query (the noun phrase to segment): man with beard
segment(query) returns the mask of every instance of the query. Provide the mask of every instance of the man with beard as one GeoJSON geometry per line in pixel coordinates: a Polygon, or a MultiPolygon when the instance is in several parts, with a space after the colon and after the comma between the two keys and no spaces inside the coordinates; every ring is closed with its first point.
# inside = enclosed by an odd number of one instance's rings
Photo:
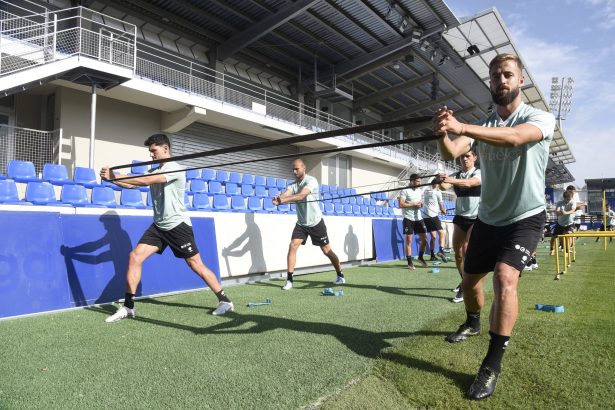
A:
{"type": "Polygon", "coordinates": [[[452,343],[461,342],[480,333],[480,313],[484,304],[483,286],[489,271],[493,271],[494,296],[489,317],[489,348],[474,381],[467,392],[468,398],[478,400],[491,396],[494,392],[501,368],[501,362],[518,315],[517,285],[520,274],[541,236],[545,220],[545,175],[550,143],[553,137],[555,122],[553,115],[526,105],[521,98],[520,89],[524,84],[522,61],[516,56],[511,54],[500,54],[489,63],[490,89],[496,107],[492,114],[479,125],[461,123],[446,106],[438,110],[433,119],[434,132],[440,136],[439,146],[445,160],[457,158],[476,146],[481,161],[482,181],[478,218],[474,224],[467,248],[462,284],[467,318],[457,331],[447,336],[446,340],[452,343]],[[451,140],[449,133],[458,136],[451,140]]]}

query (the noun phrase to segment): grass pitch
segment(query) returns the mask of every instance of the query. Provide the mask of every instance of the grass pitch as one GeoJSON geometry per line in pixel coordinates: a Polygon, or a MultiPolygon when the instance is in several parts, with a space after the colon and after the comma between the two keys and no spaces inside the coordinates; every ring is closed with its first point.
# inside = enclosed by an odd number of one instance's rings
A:
{"type": "MultiPolygon", "coordinates": [[[[503,370],[495,396],[477,404],[464,399],[464,393],[474,376],[487,349],[487,310],[482,315],[483,334],[455,346],[443,341],[465,318],[463,305],[449,302],[459,278],[452,263],[441,265],[439,274],[418,268],[409,273],[403,261],[345,270],[347,281],[342,298],[319,295],[325,287],[342,288],[331,283],[335,275],[331,272],[296,277],[294,289],[283,293],[281,280],[227,287],[237,311],[221,318],[210,315],[216,301],[212,292],[204,291],[136,301],[137,319],[106,324],[103,319],[116,308],[108,306],[0,321],[0,409],[98,408],[105,409],[126,406],[137,408],[262,409],[463,408],[615,408],[615,357],[614,246],[605,251],[589,237],[578,241],[577,261],[559,282],[554,281],[554,264],[544,248],[539,249],[540,270],[524,273],[519,286],[520,316],[503,363],[503,370]],[[565,313],[550,313],[533,310],[536,303],[565,305],[565,313]],[[248,308],[247,302],[259,302],[271,297],[272,305],[248,308]]],[[[487,288],[488,304],[492,295],[490,283],[487,288]]]]}

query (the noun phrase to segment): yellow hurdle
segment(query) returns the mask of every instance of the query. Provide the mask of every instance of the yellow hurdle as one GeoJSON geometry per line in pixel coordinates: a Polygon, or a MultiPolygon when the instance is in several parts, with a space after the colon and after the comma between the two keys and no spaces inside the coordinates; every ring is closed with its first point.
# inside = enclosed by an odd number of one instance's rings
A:
{"type": "Polygon", "coordinates": [[[576,262],[576,244],[570,249],[568,238],[571,238],[574,243],[576,238],[581,238],[594,237],[605,238],[605,251],[606,249],[606,238],[615,238],[615,231],[583,231],[558,236],[558,239],[563,239],[563,270],[560,270],[559,251],[558,240],[555,245],[555,260],[556,274],[555,279],[559,280],[561,274],[565,274],[567,272],[567,268],[571,266],[571,262],[576,262]]]}

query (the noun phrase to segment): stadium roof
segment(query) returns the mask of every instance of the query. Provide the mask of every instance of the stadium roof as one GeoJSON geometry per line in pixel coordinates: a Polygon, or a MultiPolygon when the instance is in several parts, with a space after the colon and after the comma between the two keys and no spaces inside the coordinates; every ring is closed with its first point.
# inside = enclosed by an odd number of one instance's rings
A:
{"type": "MultiPolygon", "coordinates": [[[[510,53],[519,56],[524,65],[525,84],[522,90],[523,101],[535,107],[545,111],[550,111],[549,105],[532,76],[527,65],[518,51],[497,9],[492,8],[471,17],[462,18],[459,26],[451,28],[442,35],[450,43],[455,50],[481,79],[488,88],[489,86],[489,63],[497,54],[510,53]]],[[[550,149],[555,164],[568,164],[575,161],[561,129],[557,126],[550,149]]]]}

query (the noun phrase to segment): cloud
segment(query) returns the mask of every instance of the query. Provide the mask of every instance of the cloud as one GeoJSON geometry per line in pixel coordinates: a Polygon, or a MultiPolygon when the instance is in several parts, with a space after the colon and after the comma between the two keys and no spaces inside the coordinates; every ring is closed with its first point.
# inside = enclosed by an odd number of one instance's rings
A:
{"type": "Polygon", "coordinates": [[[615,28],[615,0],[586,0],[585,2],[591,6],[598,9],[592,14],[592,19],[597,20],[599,27],[605,30],[610,30],[615,28]]]}

